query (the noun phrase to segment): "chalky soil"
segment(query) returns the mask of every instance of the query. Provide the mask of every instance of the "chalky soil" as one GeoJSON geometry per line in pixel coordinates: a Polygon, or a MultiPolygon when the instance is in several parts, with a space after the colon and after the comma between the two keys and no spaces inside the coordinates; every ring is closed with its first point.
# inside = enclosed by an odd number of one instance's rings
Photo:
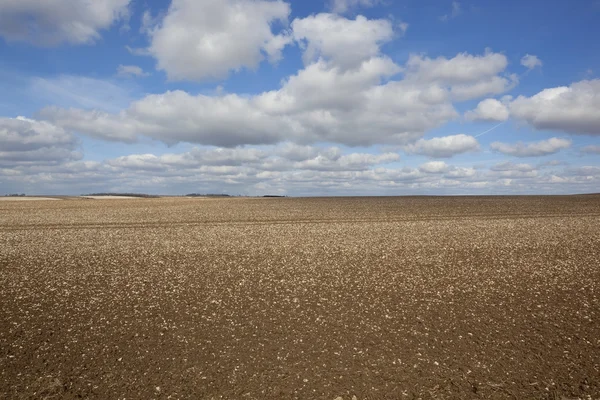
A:
{"type": "Polygon", "coordinates": [[[109,399],[370,399],[437,398],[600,399],[600,196],[565,196],[561,197],[447,197],[263,199],[202,199],[168,198],[124,200],[66,200],[47,202],[3,202],[0,206],[0,398],[13,399],[109,399]]]}

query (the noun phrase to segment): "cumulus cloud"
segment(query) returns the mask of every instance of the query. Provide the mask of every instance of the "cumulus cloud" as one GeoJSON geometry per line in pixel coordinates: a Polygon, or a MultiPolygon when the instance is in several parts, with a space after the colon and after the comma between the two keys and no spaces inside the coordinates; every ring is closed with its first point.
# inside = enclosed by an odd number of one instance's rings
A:
{"type": "Polygon", "coordinates": [[[479,144],[474,137],[463,134],[434,138],[428,140],[424,139],[419,139],[416,143],[405,146],[404,150],[408,153],[423,155],[433,158],[449,158],[462,153],[478,151],[479,149],[479,144]]]}
{"type": "Polygon", "coordinates": [[[268,144],[280,141],[282,133],[291,128],[284,120],[275,118],[271,119],[267,114],[252,106],[249,100],[236,95],[227,95],[216,97],[202,95],[194,96],[182,91],[175,91],[157,95],[149,95],[134,103],[126,110],[117,114],[95,111],[49,107],[41,110],[40,115],[67,129],[86,134],[96,138],[114,141],[135,142],[140,134],[172,144],[179,142],[188,142],[230,147],[242,144],[268,144]]]}
{"type": "Polygon", "coordinates": [[[521,179],[535,178],[539,176],[538,170],[532,166],[528,164],[517,164],[510,162],[504,162],[495,165],[490,168],[486,175],[488,176],[505,179],[510,179],[523,178],[521,179]]]}
{"type": "Polygon", "coordinates": [[[477,173],[475,169],[471,167],[462,167],[450,166],[445,174],[446,177],[453,179],[458,179],[471,178],[475,177],[477,173]]]}
{"type": "Polygon", "coordinates": [[[419,170],[423,172],[433,174],[437,174],[442,173],[448,170],[448,166],[445,162],[441,161],[432,161],[422,164],[419,168],[419,170]]]}
{"type": "Polygon", "coordinates": [[[299,42],[304,50],[303,55],[304,64],[308,64],[322,57],[330,61],[335,65],[345,69],[358,67],[363,61],[378,55],[380,51],[380,45],[392,39],[394,34],[391,22],[387,20],[370,20],[360,15],[354,20],[344,18],[334,14],[323,13],[300,19],[295,19],[292,24],[293,35],[295,40],[299,42]]]}
{"type": "Polygon", "coordinates": [[[511,102],[509,107],[512,116],[526,122],[538,130],[551,130],[577,134],[600,135],[600,85],[600,79],[576,82],[566,88],[566,86],[546,89],[530,97],[520,96],[511,102]]]}
{"type": "Polygon", "coordinates": [[[476,109],[466,112],[465,114],[465,118],[470,121],[499,122],[506,121],[509,117],[509,111],[505,104],[495,99],[486,99],[478,103],[476,109]]]}
{"type": "Polygon", "coordinates": [[[63,129],[44,121],[38,121],[22,117],[15,118],[0,118],[0,153],[0,165],[11,166],[22,164],[37,164],[60,163],[81,158],[81,153],[76,151],[77,143],[74,137],[63,129]]]}
{"type": "Polygon", "coordinates": [[[282,1],[248,0],[173,0],[164,18],[154,27],[148,28],[151,42],[148,52],[157,59],[157,68],[165,71],[170,80],[193,80],[220,79],[226,77],[229,72],[245,68],[255,69],[266,56],[272,61],[277,61],[280,57],[282,49],[292,40],[286,33],[276,34],[272,32],[273,24],[277,22],[287,24],[290,11],[290,5],[282,1]]]}
{"type": "Polygon", "coordinates": [[[508,64],[506,57],[502,54],[487,51],[482,55],[473,55],[465,53],[460,53],[450,59],[443,57],[438,57],[434,59],[421,55],[411,55],[406,65],[406,78],[420,82],[434,82],[442,86],[449,88],[450,92],[456,100],[463,101],[480,97],[487,95],[503,93],[518,85],[518,77],[513,74],[506,76],[499,75],[505,70],[508,64]]]}
{"type": "MultiPolygon", "coordinates": [[[[180,91],[149,95],[117,111],[98,109],[90,110],[47,107],[40,112],[41,116],[67,129],[98,138],[134,143],[141,135],[172,144],[183,142],[230,147],[253,144],[271,144],[288,141],[303,144],[326,142],[355,146],[379,144],[408,145],[421,138],[426,132],[458,117],[452,103],[458,89],[474,92],[467,97],[486,92],[476,79],[482,79],[483,85],[499,77],[495,75],[506,67],[504,55],[487,52],[483,57],[460,54],[451,59],[411,58],[406,67],[399,66],[385,56],[368,56],[368,52],[363,55],[367,58],[352,68],[345,68],[332,61],[322,57],[282,82],[279,89],[252,95],[225,94],[195,95],[180,91]],[[400,76],[403,69],[408,72],[400,76]]],[[[478,148],[475,139],[458,135],[452,142],[439,143],[447,150],[415,150],[434,157],[445,157],[478,148]]]]}
{"type": "Polygon", "coordinates": [[[550,139],[537,142],[528,143],[518,142],[514,144],[510,144],[498,142],[495,142],[490,145],[490,149],[508,155],[519,157],[530,157],[543,156],[556,153],[563,149],[566,149],[570,147],[572,142],[570,140],[559,138],[550,138],[550,139]]]}
{"type": "MultiPolygon", "coordinates": [[[[230,147],[257,144],[271,144],[288,141],[303,144],[326,142],[355,146],[366,146],[376,144],[409,145],[422,137],[424,133],[458,117],[452,102],[458,98],[468,98],[506,89],[503,77],[498,76],[506,66],[506,57],[487,51],[484,55],[474,56],[462,53],[451,59],[442,58],[434,59],[413,55],[405,66],[399,66],[386,56],[371,55],[379,51],[377,42],[369,39],[365,48],[373,50],[355,52],[361,57],[347,61],[351,64],[363,57],[367,57],[351,68],[343,68],[346,63],[343,55],[337,56],[325,41],[319,43],[319,51],[326,54],[282,82],[279,89],[252,95],[225,94],[193,95],[180,91],[149,95],[119,110],[111,110],[101,107],[90,110],[49,107],[39,112],[41,116],[67,129],[98,138],[117,141],[134,142],[143,135],[170,144],[181,142],[230,147]],[[501,80],[502,88],[490,89],[489,84],[501,80]]],[[[419,146],[414,150],[433,157],[445,157],[478,148],[474,138],[467,139],[459,136],[451,143],[442,143],[446,150],[421,150],[419,146]]],[[[342,24],[350,23],[354,30],[361,21],[358,17],[355,21],[343,19],[342,24]]]]}
{"type": "Polygon", "coordinates": [[[294,169],[321,170],[343,170],[348,171],[365,170],[374,165],[386,164],[398,161],[400,158],[398,154],[394,153],[373,154],[363,153],[353,153],[336,157],[332,157],[326,152],[323,153],[312,159],[305,160],[294,164],[294,169]]]}
{"type": "Polygon", "coordinates": [[[286,143],[281,145],[226,149],[199,147],[182,153],[156,154],[133,154],[100,162],[74,161],[44,165],[23,163],[4,168],[0,164],[0,192],[12,192],[74,194],[104,191],[129,191],[170,194],[197,192],[259,195],[270,193],[297,195],[321,195],[334,193],[341,195],[364,194],[384,194],[391,195],[423,193],[471,194],[478,193],[561,193],[594,191],[600,181],[600,168],[592,166],[563,169],[554,168],[545,174],[528,164],[501,163],[488,169],[459,167],[438,161],[426,163],[417,168],[383,165],[397,160],[397,154],[389,153],[377,154],[353,152],[336,147],[323,148],[286,143]]]}
{"type": "Polygon", "coordinates": [[[526,54],[521,60],[521,65],[522,65],[531,70],[537,67],[541,67],[543,64],[541,60],[536,56],[534,55],[526,54]]]}
{"type": "Polygon", "coordinates": [[[503,162],[495,165],[490,168],[491,171],[513,171],[526,172],[530,172],[535,170],[535,168],[528,164],[523,163],[517,164],[510,162],[503,162]]]}
{"type": "Polygon", "coordinates": [[[133,65],[119,65],[117,68],[117,75],[121,77],[145,77],[151,75],[148,73],[143,71],[141,67],[133,65]]]}
{"type": "MultiPolygon", "coordinates": [[[[51,107],[42,110],[40,115],[65,128],[99,138],[129,142],[135,142],[141,135],[171,144],[183,142],[231,147],[248,144],[271,144],[287,141],[303,144],[329,142],[353,146],[379,144],[407,145],[421,138],[424,133],[457,117],[452,101],[458,88],[483,92],[477,79],[483,79],[483,84],[500,77],[494,75],[506,68],[506,58],[502,55],[488,52],[482,56],[460,54],[451,59],[411,58],[405,68],[397,65],[387,57],[377,56],[366,59],[352,69],[346,69],[322,58],[308,65],[296,74],[283,81],[279,89],[250,96],[233,94],[191,95],[182,91],[176,91],[146,96],[118,112],[92,111],[51,107]],[[393,80],[403,69],[407,71],[401,80],[393,80]]],[[[434,151],[442,157],[476,149],[476,140],[459,136],[443,150],[434,151]]]]}
{"type": "Polygon", "coordinates": [[[450,102],[446,91],[435,85],[426,85],[405,80],[381,82],[385,78],[396,74],[399,67],[386,58],[372,58],[354,70],[342,70],[322,60],[310,65],[283,83],[281,89],[250,96],[232,94],[211,96],[201,95],[194,96],[181,91],[146,96],[119,113],[110,113],[72,109],[46,108],[39,114],[65,128],[100,138],[133,142],[141,134],[170,144],[185,142],[232,147],[247,144],[271,144],[288,140],[302,144],[318,142],[334,142],[353,146],[377,144],[407,144],[421,137],[423,133],[456,117],[457,113],[450,102]]]}
{"type": "Polygon", "coordinates": [[[105,0],[83,1],[61,0],[46,1],[26,0],[2,0],[0,4],[0,35],[9,41],[23,41],[42,46],[53,46],[64,42],[74,44],[86,44],[94,42],[100,38],[100,31],[109,28],[114,22],[127,18],[129,14],[128,6],[131,0],[105,0]]]}
{"type": "MultiPolygon", "coordinates": [[[[400,159],[399,155],[394,153],[373,154],[367,153],[355,153],[343,154],[342,150],[336,147],[322,148],[307,146],[302,146],[286,143],[285,145],[277,146],[266,149],[249,148],[245,147],[229,149],[217,148],[195,148],[188,152],[177,154],[166,154],[158,156],[151,154],[137,154],[120,157],[107,161],[108,166],[137,170],[174,170],[185,169],[190,170],[209,167],[242,167],[256,171],[269,171],[273,172],[307,170],[324,171],[361,171],[366,170],[374,166],[394,162],[400,159]]],[[[232,171],[232,169],[221,169],[221,171],[232,171]]]]}
{"type": "Polygon", "coordinates": [[[508,62],[504,55],[488,51],[483,55],[479,56],[466,53],[460,53],[450,60],[441,56],[434,59],[421,55],[411,55],[407,63],[407,74],[417,79],[432,82],[440,82],[452,84],[459,83],[470,83],[482,80],[500,73],[506,69],[508,62]]]}

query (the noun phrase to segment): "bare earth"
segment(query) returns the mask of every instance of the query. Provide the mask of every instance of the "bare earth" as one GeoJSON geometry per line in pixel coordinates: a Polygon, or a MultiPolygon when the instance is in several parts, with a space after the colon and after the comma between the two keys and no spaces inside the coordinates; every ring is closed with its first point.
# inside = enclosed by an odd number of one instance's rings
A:
{"type": "Polygon", "coordinates": [[[390,399],[431,398],[600,399],[600,196],[537,197],[245,199],[144,199],[112,201],[3,202],[0,206],[0,398],[201,399],[390,399]]]}

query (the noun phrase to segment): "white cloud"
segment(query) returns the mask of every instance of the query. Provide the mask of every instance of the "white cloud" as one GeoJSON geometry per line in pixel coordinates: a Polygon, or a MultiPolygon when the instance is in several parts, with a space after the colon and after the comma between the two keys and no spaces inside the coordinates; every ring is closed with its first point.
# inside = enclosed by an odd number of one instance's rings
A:
{"type": "Polygon", "coordinates": [[[249,100],[236,95],[227,95],[216,97],[202,95],[192,96],[181,90],[157,95],[150,95],[131,104],[128,109],[117,114],[71,109],[46,108],[39,112],[41,116],[49,118],[57,124],[71,130],[107,140],[134,142],[140,134],[157,139],[169,144],[174,144],[180,141],[230,147],[242,144],[268,144],[280,141],[282,133],[294,128],[283,119],[271,118],[259,109],[253,107],[249,100]]]}
{"type": "Polygon", "coordinates": [[[598,166],[581,166],[583,167],[579,167],[569,168],[567,171],[568,174],[572,176],[596,177],[600,177],[600,167],[598,166]]]}
{"type": "Polygon", "coordinates": [[[293,161],[303,161],[309,159],[315,158],[319,154],[319,150],[317,147],[305,145],[300,145],[293,143],[285,143],[278,148],[277,154],[286,159],[293,161]]]}
{"type": "Polygon", "coordinates": [[[600,135],[600,85],[600,80],[586,80],[574,83],[568,87],[559,87],[546,89],[531,97],[520,96],[511,102],[509,107],[512,116],[524,121],[540,130],[548,130],[561,131],[573,134],[581,134],[600,135]]]}
{"type": "Polygon", "coordinates": [[[392,39],[394,34],[391,22],[386,20],[370,20],[360,15],[354,20],[344,18],[334,14],[322,13],[301,19],[295,19],[292,23],[292,27],[294,39],[299,42],[304,49],[303,58],[305,64],[309,64],[321,57],[344,69],[354,68],[360,66],[362,62],[378,55],[380,51],[380,45],[392,39]]]}
{"type": "Polygon", "coordinates": [[[76,151],[77,143],[74,137],[62,129],[44,121],[38,121],[21,117],[15,118],[0,118],[0,153],[0,166],[13,166],[23,164],[43,165],[49,163],[58,163],[81,158],[81,154],[76,151]]]}
{"type": "Polygon", "coordinates": [[[514,144],[508,144],[499,142],[495,142],[490,145],[490,149],[508,155],[519,157],[530,157],[543,156],[556,153],[563,149],[566,149],[570,147],[572,142],[570,140],[559,138],[550,138],[550,139],[537,142],[528,143],[518,142],[514,144]]]}
{"type": "Polygon", "coordinates": [[[360,108],[366,105],[368,93],[384,78],[392,76],[401,69],[387,58],[374,58],[365,62],[357,69],[349,71],[342,71],[338,68],[332,67],[322,60],[310,65],[285,81],[281,89],[264,93],[255,97],[257,105],[266,111],[277,114],[305,112],[319,109],[347,111],[360,108]]]}
{"type": "Polygon", "coordinates": [[[534,55],[526,54],[521,60],[521,65],[522,65],[531,70],[537,67],[541,67],[543,64],[541,60],[536,56],[534,55]]]}
{"type": "Polygon", "coordinates": [[[415,143],[404,147],[404,150],[408,153],[423,155],[434,158],[449,158],[462,153],[473,152],[479,150],[479,145],[477,141],[474,137],[462,134],[435,138],[427,140],[425,139],[420,139],[415,143]]]}
{"type": "Polygon", "coordinates": [[[465,118],[470,121],[500,122],[505,121],[509,118],[509,111],[505,104],[495,99],[485,99],[479,103],[475,109],[465,113],[465,118]]]}
{"type": "Polygon", "coordinates": [[[494,76],[484,80],[470,84],[455,85],[451,87],[451,93],[456,101],[463,101],[480,98],[489,95],[501,94],[514,88],[519,82],[517,74],[511,74],[506,77],[494,76]]]}
{"type": "Polygon", "coordinates": [[[387,58],[374,58],[364,62],[356,69],[343,71],[322,61],[312,64],[283,83],[281,89],[252,96],[242,96],[234,94],[209,96],[203,95],[193,96],[181,91],[146,96],[119,113],[108,113],[70,109],[49,108],[42,110],[41,115],[66,128],[89,135],[110,140],[135,141],[139,134],[169,143],[187,142],[231,147],[246,144],[271,144],[288,140],[298,143],[332,142],[350,145],[391,144],[407,144],[419,138],[428,130],[441,125],[457,116],[444,90],[434,85],[424,85],[417,82],[397,81],[381,83],[382,79],[396,73],[400,68],[387,58]]]}
{"type": "Polygon", "coordinates": [[[452,8],[450,13],[449,14],[441,15],[440,20],[445,22],[458,16],[462,13],[462,9],[461,4],[457,1],[453,1],[452,4],[452,8]]]}
{"type": "Polygon", "coordinates": [[[150,75],[149,73],[143,71],[141,67],[133,65],[119,65],[117,68],[117,75],[121,77],[146,77],[150,75]]]}
{"type": "Polygon", "coordinates": [[[436,82],[441,82],[451,84],[470,83],[477,82],[498,74],[506,69],[508,62],[505,55],[486,51],[485,55],[477,56],[466,53],[460,53],[451,59],[446,58],[441,56],[434,59],[419,55],[411,55],[407,63],[407,74],[412,77],[421,81],[436,82]]]}
{"type": "Polygon", "coordinates": [[[65,42],[73,44],[86,44],[94,42],[100,38],[100,31],[108,28],[115,22],[128,17],[130,0],[105,0],[83,1],[61,0],[46,1],[30,0],[2,0],[0,4],[0,35],[9,41],[25,41],[36,45],[47,46],[53,46],[65,42]]]}
{"type": "Polygon", "coordinates": [[[346,153],[339,147],[320,148],[286,143],[281,145],[227,149],[199,147],[186,152],[159,155],[151,154],[132,154],[102,162],[78,161],[43,165],[22,163],[8,168],[0,166],[0,193],[12,192],[70,194],[109,191],[130,191],[171,194],[197,192],[259,195],[273,193],[296,195],[352,194],[427,194],[444,193],[448,194],[503,193],[561,193],[595,191],[600,183],[600,167],[590,166],[562,169],[554,168],[546,174],[527,164],[502,163],[487,169],[454,166],[438,161],[426,163],[417,168],[380,165],[397,160],[397,154],[346,153]]]}
{"type": "Polygon", "coordinates": [[[540,175],[537,169],[528,164],[516,164],[509,162],[503,162],[495,165],[490,168],[486,175],[497,178],[506,179],[522,179],[527,180],[532,178],[536,178],[540,175]]]}
{"type": "Polygon", "coordinates": [[[508,62],[504,55],[487,50],[484,55],[476,56],[465,53],[460,53],[450,59],[443,57],[438,57],[434,59],[421,55],[411,55],[406,65],[406,79],[421,82],[434,82],[448,88],[455,99],[459,101],[463,101],[493,94],[499,94],[507,91],[518,85],[518,77],[513,74],[506,76],[498,75],[506,69],[508,62]]]}
{"type": "Polygon", "coordinates": [[[526,172],[530,172],[535,170],[535,168],[528,164],[524,164],[524,163],[517,164],[510,162],[502,162],[491,167],[490,170],[493,171],[513,171],[526,172]]]}
{"type": "Polygon", "coordinates": [[[432,161],[422,164],[419,168],[419,170],[426,173],[433,174],[437,174],[445,172],[448,170],[448,166],[445,162],[439,161],[432,161]]]}
{"type": "MultiPolygon", "coordinates": [[[[223,94],[218,92],[212,95],[193,95],[180,91],[149,95],[120,109],[107,109],[106,105],[113,106],[112,101],[102,102],[98,108],[86,100],[85,95],[76,95],[85,108],[94,107],[93,111],[52,107],[44,108],[39,115],[69,130],[108,140],[133,142],[143,135],[170,144],[184,142],[231,147],[252,144],[271,144],[288,141],[303,144],[326,142],[357,146],[378,144],[408,145],[423,137],[424,133],[458,117],[451,102],[459,88],[477,92],[481,79],[484,83],[498,78],[497,73],[505,68],[505,56],[488,52],[482,56],[460,54],[452,59],[430,59],[419,57],[409,60],[403,79],[393,80],[404,69],[386,57],[372,57],[348,70],[322,58],[282,82],[279,89],[253,95],[223,94]]],[[[478,149],[477,140],[464,134],[444,139],[422,142],[411,150],[433,157],[446,157],[478,149]]]]}
{"type": "Polygon", "coordinates": [[[348,12],[353,9],[357,7],[373,7],[378,4],[381,0],[330,0],[330,7],[332,12],[342,14],[348,12]]]}
{"type": "Polygon", "coordinates": [[[285,33],[277,35],[272,32],[272,24],[278,21],[287,23],[290,12],[290,5],[282,1],[248,0],[173,0],[166,15],[154,28],[149,28],[151,41],[149,51],[157,60],[157,68],[165,71],[171,80],[193,80],[220,79],[226,77],[230,71],[234,71],[244,68],[256,69],[266,54],[273,61],[279,60],[282,48],[292,40],[285,33]]]}
{"type": "Polygon", "coordinates": [[[453,167],[449,167],[449,169],[445,174],[446,177],[454,179],[459,179],[470,178],[475,177],[477,173],[475,169],[471,167],[461,167],[451,166],[453,167]]]}
{"type": "Polygon", "coordinates": [[[315,158],[298,162],[294,165],[294,169],[320,170],[343,170],[347,171],[362,170],[366,170],[370,166],[390,163],[400,160],[399,154],[393,153],[374,154],[362,153],[350,153],[352,154],[331,157],[327,152],[322,152],[315,158]]]}
{"type": "MultiPolygon", "coordinates": [[[[147,171],[159,170],[163,171],[185,169],[190,170],[211,167],[238,167],[249,168],[256,171],[273,172],[269,174],[263,173],[263,177],[284,171],[296,171],[300,170],[319,171],[364,171],[374,166],[394,162],[400,160],[398,154],[392,153],[375,154],[363,153],[356,153],[344,154],[338,147],[321,148],[309,146],[299,146],[288,143],[284,145],[262,149],[244,147],[231,149],[215,148],[195,148],[188,152],[177,154],[166,154],[159,156],[151,154],[137,154],[120,157],[107,161],[107,165],[113,167],[147,171]],[[290,151],[293,147],[301,152],[290,151]]],[[[219,171],[232,171],[235,169],[222,169],[219,171]]]]}

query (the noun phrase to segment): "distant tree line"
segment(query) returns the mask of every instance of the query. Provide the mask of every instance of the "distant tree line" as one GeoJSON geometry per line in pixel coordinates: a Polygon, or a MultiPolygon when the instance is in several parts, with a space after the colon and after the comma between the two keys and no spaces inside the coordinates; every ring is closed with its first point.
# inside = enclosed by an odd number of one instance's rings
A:
{"type": "Polygon", "coordinates": [[[15,193],[13,194],[6,194],[5,197],[26,197],[26,194],[22,193],[22,194],[15,193]]]}
{"type": "Polygon", "coordinates": [[[216,194],[210,193],[206,194],[194,193],[193,193],[185,195],[188,197],[231,197],[231,195],[227,194],[216,194]]]}
{"type": "Polygon", "coordinates": [[[160,196],[146,194],[134,193],[119,193],[103,192],[101,193],[97,193],[85,194],[82,196],[116,196],[129,197],[150,198],[156,198],[160,196]]]}
{"type": "MultiPolygon", "coordinates": [[[[218,194],[210,193],[206,194],[196,193],[191,193],[184,196],[189,197],[234,197],[234,196],[227,194],[218,194]]],[[[269,195],[263,195],[262,197],[277,198],[284,197],[288,197],[284,195],[271,195],[267,194],[269,195]]]]}

